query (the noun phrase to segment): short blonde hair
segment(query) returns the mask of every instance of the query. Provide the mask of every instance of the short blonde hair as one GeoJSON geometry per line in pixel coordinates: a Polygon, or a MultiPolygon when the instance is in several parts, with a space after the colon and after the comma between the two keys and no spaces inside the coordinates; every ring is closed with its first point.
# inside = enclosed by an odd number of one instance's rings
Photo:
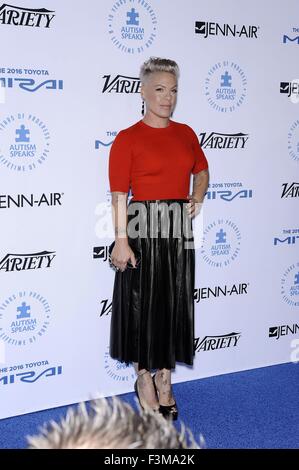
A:
{"type": "Polygon", "coordinates": [[[176,62],[172,60],[158,57],[151,57],[141,66],[139,78],[143,84],[151,74],[155,72],[166,72],[171,73],[176,76],[177,81],[179,77],[179,68],[176,62]]]}
{"type": "Polygon", "coordinates": [[[179,433],[171,421],[165,419],[161,414],[148,410],[135,412],[129,404],[114,397],[111,402],[104,398],[91,401],[89,411],[83,401],[76,408],[70,407],[65,418],[59,422],[51,421],[39,429],[40,433],[34,436],[27,436],[28,449],[199,449],[205,447],[204,438],[200,434],[200,443],[196,442],[191,431],[181,423],[181,429],[179,433]]]}

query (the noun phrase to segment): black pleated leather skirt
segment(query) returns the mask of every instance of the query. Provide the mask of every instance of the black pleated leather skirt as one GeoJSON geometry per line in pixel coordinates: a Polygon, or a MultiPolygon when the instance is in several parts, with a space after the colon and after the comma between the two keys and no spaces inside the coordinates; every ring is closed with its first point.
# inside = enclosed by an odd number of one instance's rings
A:
{"type": "Polygon", "coordinates": [[[178,361],[192,366],[194,354],[194,281],[195,259],[192,225],[192,220],[187,214],[186,205],[187,201],[183,199],[165,199],[163,200],[130,201],[128,207],[128,241],[136,256],[142,258],[136,269],[127,266],[126,271],[116,271],[113,292],[110,337],[110,357],[126,363],[137,362],[140,369],[174,368],[178,361]]]}

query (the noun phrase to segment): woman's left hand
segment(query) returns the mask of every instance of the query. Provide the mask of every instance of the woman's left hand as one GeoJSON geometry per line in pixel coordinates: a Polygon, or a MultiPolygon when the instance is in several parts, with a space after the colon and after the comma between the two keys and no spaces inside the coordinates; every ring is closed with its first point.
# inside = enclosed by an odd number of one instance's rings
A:
{"type": "Polygon", "coordinates": [[[187,207],[187,212],[188,214],[191,218],[194,217],[199,214],[202,204],[192,195],[188,195],[188,198],[189,202],[186,207],[187,207]]]}

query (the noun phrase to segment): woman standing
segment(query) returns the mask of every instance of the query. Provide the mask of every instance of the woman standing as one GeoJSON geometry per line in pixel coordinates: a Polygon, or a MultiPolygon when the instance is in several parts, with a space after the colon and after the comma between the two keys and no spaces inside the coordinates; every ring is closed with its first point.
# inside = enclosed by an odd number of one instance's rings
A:
{"type": "Polygon", "coordinates": [[[171,371],[179,361],[192,366],[194,354],[194,303],[193,299],[195,259],[193,242],[192,221],[203,201],[208,185],[208,164],[195,133],[190,127],[170,119],[176,105],[179,71],[177,64],[171,60],[152,57],[141,66],[140,75],[143,119],[119,132],[111,148],[109,163],[109,175],[115,230],[115,244],[111,254],[111,261],[116,270],[113,294],[110,342],[110,354],[112,358],[128,363],[133,362],[137,375],[135,390],[141,406],[150,408],[176,419],[178,412],[171,386],[171,371]],[[192,196],[189,192],[191,172],[194,176],[192,196]],[[127,203],[128,194],[130,187],[134,197],[127,203]],[[152,378],[151,372],[154,368],[158,371],[152,378]],[[144,115],[144,101],[147,109],[144,115]]]}

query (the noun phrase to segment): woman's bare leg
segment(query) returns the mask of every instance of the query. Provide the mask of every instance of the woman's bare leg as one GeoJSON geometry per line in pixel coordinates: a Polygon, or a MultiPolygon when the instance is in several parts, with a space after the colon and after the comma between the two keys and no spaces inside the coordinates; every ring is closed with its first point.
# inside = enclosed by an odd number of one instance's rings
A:
{"type": "Polygon", "coordinates": [[[159,404],[156,393],[154,387],[151,374],[148,370],[144,369],[138,370],[138,363],[133,363],[135,370],[136,374],[138,375],[137,380],[137,388],[140,400],[140,405],[144,408],[148,407],[156,411],[160,410],[159,409],[159,404]]]}
{"type": "Polygon", "coordinates": [[[156,374],[155,379],[156,385],[159,392],[159,404],[163,406],[169,406],[174,404],[175,400],[172,393],[171,378],[171,369],[167,369],[163,368],[165,369],[159,369],[156,374]]]}

